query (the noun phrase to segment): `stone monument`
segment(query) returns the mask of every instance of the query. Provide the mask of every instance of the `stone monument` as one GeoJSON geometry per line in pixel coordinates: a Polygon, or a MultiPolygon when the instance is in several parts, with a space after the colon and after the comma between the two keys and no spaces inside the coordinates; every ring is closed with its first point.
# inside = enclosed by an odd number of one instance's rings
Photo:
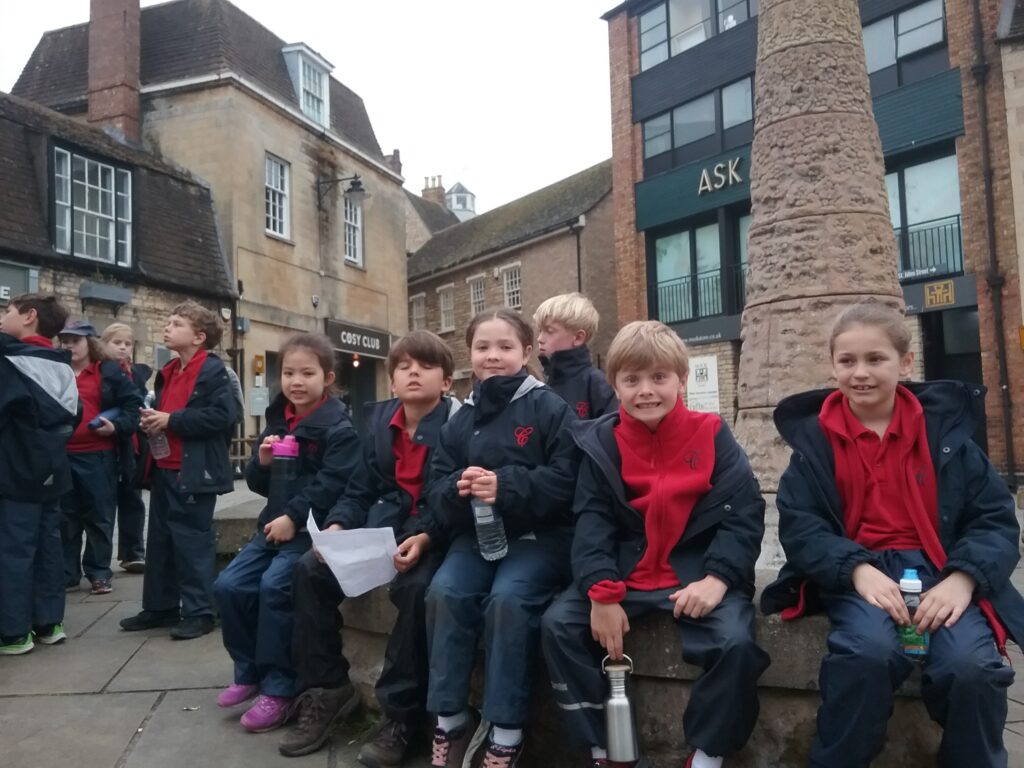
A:
{"type": "Polygon", "coordinates": [[[772,409],[788,394],[829,385],[832,379],[827,350],[830,327],[842,309],[870,298],[902,308],[902,292],[897,277],[897,250],[889,213],[882,148],[872,109],[858,0],[761,0],[759,24],[751,182],[752,220],[749,236],[749,270],[747,299],[742,321],[742,347],[739,370],[737,436],[746,449],[769,502],[768,526],[760,566],[773,568],[781,563],[774,495],[790,454],[772,424],[772,409]]]}

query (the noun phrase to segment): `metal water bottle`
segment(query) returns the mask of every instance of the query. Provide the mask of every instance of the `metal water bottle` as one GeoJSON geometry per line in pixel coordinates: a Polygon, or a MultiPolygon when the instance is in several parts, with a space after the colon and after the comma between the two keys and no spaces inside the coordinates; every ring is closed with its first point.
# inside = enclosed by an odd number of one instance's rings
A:
{"type": "Polygon", "coordinates": [[[624,655],[621,661],[609,663],[610,657],[606,656],[602,662],[602,670],[608,679],[609,693],[605,703],[605,711],[608,761],[631,763],[640,759],[636,729],[634,708],[627,689],[629,676],[633,671],[633,663],[630,657],[624,655]]]}

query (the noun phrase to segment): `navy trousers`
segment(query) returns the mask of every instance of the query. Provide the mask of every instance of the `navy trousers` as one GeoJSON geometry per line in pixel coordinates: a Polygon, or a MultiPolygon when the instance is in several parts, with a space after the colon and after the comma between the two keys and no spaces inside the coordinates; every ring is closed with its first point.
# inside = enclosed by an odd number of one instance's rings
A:
{"type": "MultiPolygon", "coordinates": [[[[682,616],[676,620],[681,639],[682,660],[705,669],[703,674],[694,682],[683,718],[686,742],[710,755],[723,756],[738,752],[749,738],[760,712],[756,681],[770,663],[768,655],[754,642],[754,607],[747,596],[731,593],[708,615],[699,620],[682,616]]],[[[599,665],[606,653],[591,635],[591,603],[574,587],[561,594],[544,615],[542,625],[542,646],[556,702],[562,711],[568,738],[580,747],[607,747],[603,709],[609,687],[599,665]]],[[[668,597],[675,589],[649,591],[629,590],[621,604],[630,620],[655,612],[671,612],[675,604],[668,597]]]]}
{"type": "Polygon", "coordinates": [[[34,628],[63,622],[65,605],[63,554],[61,542],[59,502],[27,503],[0,498],[0,637],[22,638],[34,628]]]}
{"type": "Polygon", "coordinates": [[[213,584],[215,571],[215,534],[212,525],[216,494],[182,493],[178,487],[178,470],[153,469],[147,542],[147,561],[143,586],[143,610],[168,611],[181,608],[183,617],[214,616],[213,584]]]}
{"type": "Polygon", "coordinates": [[[234,662],[234,683],[258,685],[263,694],[290,698],[296,694],[296,676],[291,660],[292,616],[292,575],[296,563],[311,546],[309,534],[301,531],[290,541],[280,545],[268,544],[262,532],[258,532],[214,582],[214,592],[222,621],[222,636],[225,647],[234,662]]]}
{"type": "Polygon", "coordinates": [[[117,495],[118,560],[122,562],[145,560],[145,537],[144,533],[146,509],[140,491],[130,477],[121,477],[118,482],[117,495]]]}
{"type": "MultiPolygon", "coordinates": [[[[813,768],[866,768],[884,747],[887,722],[893,710],[894,692],[912,671],[913,662],[902,653],[895,624],[884,610],[871,606],[853,592],[822,595],[831,624],[827,651],[820,670],[822,701],[818,714],[816,736],[812,745],[810,763],[813,768]]],[[[991,630],[977,606],[972,604],[952,628],[941,628],[932,635],[929,655],[924,662],[922,696],[931,718],[944,727],[938,763],[942,768],[970,765],[974,768],[1006,768],[1008,759],[1002,736],[1007,714],[1007,691],[1015,675],[998,654],[991,630]]],[[[905,568],[917,568],[926,591],[939,581],[939,574],[921,551],[882,551],[883,570],[897,581],[905,568]]]]}
{"type": "Polygon", "coordinates": [[[61,534],[63,544],[65,581],[67,585],[77,585],[83,572],[89,581],[112,578],[111,561],[113,550],[113,532],[117,501],[117,472],[115,451],[68,453],[73,483],[72,489],[61,498],[62,515],[61,534]],[[85,536],[84,553],[82,546],[83,532],[85,536]]]}
{"type": "Polygon", "coordinates": [[[529,699],[537,668],[541,617],[556,593],[566,586],[571,577],[569,552],[572,531],[547,531],[534,538],[522,538],[509,543],[508,553],[501,561],[487,562],[479,555],[474,532],[458,535],[428,589],[426,600],[430,666],[427,708],[432,713],[453,714],[467,708],[470,680],[481,632],[485,654],[483,717],[490,722],[506,726],[521,726],[527,719],[529,699]]]}

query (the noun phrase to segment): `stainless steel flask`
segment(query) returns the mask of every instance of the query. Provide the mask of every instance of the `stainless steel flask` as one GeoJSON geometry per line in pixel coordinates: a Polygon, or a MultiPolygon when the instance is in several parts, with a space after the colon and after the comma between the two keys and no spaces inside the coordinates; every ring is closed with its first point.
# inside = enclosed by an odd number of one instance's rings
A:
{"type": "Polygon", "coordinates": [[[629,675],[633,672],[633,664],[631,658],[624,655],[621,661],[609,663],[610,657],[606,656],[602,662],[602,669],[608,680],[609,686],[609,694],[605,704],[605,711],[608,759],[614,762],[633,762],[639,760],[639,750],[636,731],[634,708],[627,689],[629,675]]]}

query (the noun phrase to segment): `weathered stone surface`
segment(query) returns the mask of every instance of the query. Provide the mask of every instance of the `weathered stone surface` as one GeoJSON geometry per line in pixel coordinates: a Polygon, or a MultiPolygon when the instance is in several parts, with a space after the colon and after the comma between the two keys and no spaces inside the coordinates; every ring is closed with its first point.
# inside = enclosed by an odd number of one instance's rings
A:
{"type": "Polygon", "coordinates": [[[770,572],[774,576],[785,563],[785,555],[778,537],[779,533],[779,520],[777,506],[777,494],[773,492],[763,492],[766,506],[765,532],[759,557],[756,563],[756,570],[770,572]]]}
{"type": "Polygon", "coordinates": [[[737,440],[744,445],[763,493],[775,493],[778,488],[779,478],[788,464],[791,452],[776,430],[772,419],[773,407],[749,408],[741,411],[735,429],[737,440]]]}
{"type": "MultiPolygon", "coordinates": [[[[810,43],[825,43],[863,48],[860,14],[857,3],[844,0],[830,0],[826,3],[819,0],[763,0],[760,7],[758,38],[758,69],[762,62],[773,55],[791,48],[803,47],[810,43]]],[[[860,67],[865,71],[862,54],[860,67]]]]}

